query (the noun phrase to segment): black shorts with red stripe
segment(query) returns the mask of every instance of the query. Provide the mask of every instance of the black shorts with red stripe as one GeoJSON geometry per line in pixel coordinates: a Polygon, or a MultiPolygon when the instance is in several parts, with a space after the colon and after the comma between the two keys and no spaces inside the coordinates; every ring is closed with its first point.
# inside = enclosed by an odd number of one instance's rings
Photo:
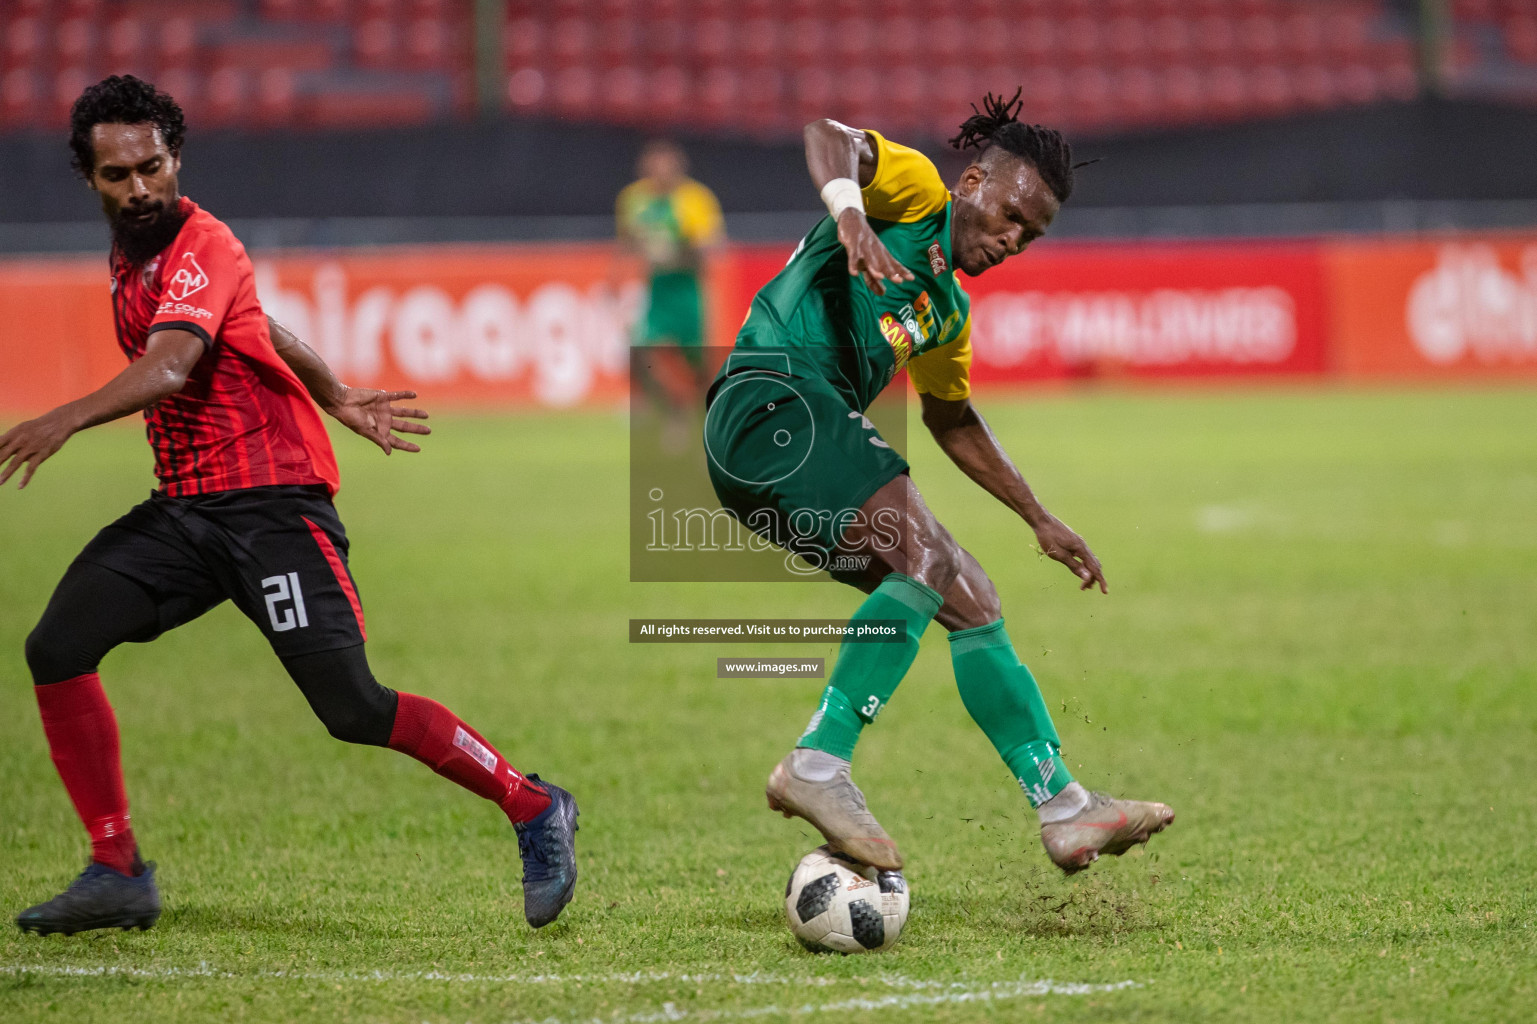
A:
{"type": "Polygon", "coordinates": [[[261,629],[280,658],[354,646],[367,640],[362,608],[346,560],[349,542],[325,486],[287,485],[232,490],[197,496],[173,497],[157,492],[99,533],[75,559],[101,566],[134,580],[154,598],[160,615],[156,636],[192,620],[228,599],[261,629]]]}

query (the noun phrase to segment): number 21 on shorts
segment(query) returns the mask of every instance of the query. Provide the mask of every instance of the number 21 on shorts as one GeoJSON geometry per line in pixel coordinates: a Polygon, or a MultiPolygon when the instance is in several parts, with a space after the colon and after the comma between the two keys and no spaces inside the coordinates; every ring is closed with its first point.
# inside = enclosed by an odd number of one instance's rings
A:
{"type": "Polygon", "coordinates": [[[260,580],[273,632],[281,632],[308,626],[307,614],[297,572],[291,572],[285,575],[277,575],[260,580]]]}

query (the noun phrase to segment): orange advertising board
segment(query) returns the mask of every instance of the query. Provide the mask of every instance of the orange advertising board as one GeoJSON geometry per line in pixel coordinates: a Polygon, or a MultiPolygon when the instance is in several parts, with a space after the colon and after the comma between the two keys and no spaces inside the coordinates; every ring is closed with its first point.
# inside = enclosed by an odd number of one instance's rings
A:
{"type": "Polygon", "coordinates": [[[1325,245],[1324,259],[1330,287],[1330,332],[1334,367],[1344,375],[1442,377],[1475,374],[1537,376],[1537,237],[1490,236],[1466,237],[1436,241],[1368,241],[1325,245]]]}
{"type": "MultiPolygon", "coordinates": [[[[612,248],[598,244],[415,247],[376,251],[258,253],[253,256],[258,294],[267,312],[293,329],[350,384],[418,389],[425,401],[463,405],[561,407],[585,403],[622,401],[627,391],[629,331],[644,299],[639,281],[611,284],[612,248]]],[[[10,413],[43,411],[101,385],[126,364],[114,336],[105,255],[79,258],[15,258],[0,260],[0,408],[10,413]]],[[[728,345],[741,316],[714,307],[710,337],[728,345]]],[[[733,263],[728,257],[713,268],[712,294],[729,294],[733,263]]]]}
{"type": "MultiPolygon", "coordinates": [[[[1431,241],[1133,243],[1048,247],[968,286],[974,300],[977,375],[998,384],[1072,378],[1108,372],[1139,377],[1215,376],[1236,379],[1266,374],[1455,378],[1476,374],[1537,376],[1537,236],[1482,235],[1431,241]]],[[[416,389],[425,403],[545,408],[624,401],[630,329],[644,302],[639,281],[612,286],[613,250],[602,243],[407,247],[366,251],[256,253],[257,292],[269,313],[290,325],[350,383],[416,389]]],[[[9,416],[46,410],[102,384],[125,364],[114,339],[105,254],[91,257],[16,257],[0,260],[0,410],[9,416]]],[[[709,343],[729,347],[754,291],[781,268],[791,246],[735,246],[714,262],[710,275],[709,343]]]]}

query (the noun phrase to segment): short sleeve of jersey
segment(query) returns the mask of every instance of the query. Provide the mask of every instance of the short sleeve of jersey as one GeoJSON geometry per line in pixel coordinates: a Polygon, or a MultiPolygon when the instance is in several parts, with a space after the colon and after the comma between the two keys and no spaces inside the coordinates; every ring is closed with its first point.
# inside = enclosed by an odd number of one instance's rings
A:
{"type": "Polygon", "coordinates": [[[968,398],[971,393],[969,377],[972,359],[972,350],[970,340],[970,321],[969,316],[958,338],[910,360],[906,367],[916,390],[944,400],[957,401],[968,398]]]}
{"type": "Polygon", "coordinates": [[[212,347],[241,285],[241,268],[233,237],[216,231],[184,232],[169,249],[160,271],[161,301],[146,333],[170,329],[186,330],[202,338],[206,350],[212,347]]]}
{"type": "Polygon", "coordinates": [[[936,167],[926,156],[915,150],[889,141],[875,131],[866,131],[867,135],[874,140],[877,160],[874,178],[862,190],[867,216],[882,220],[903,223],[919,221],[944,209],[949,200],[949,193],[936,167]]]}
{"type": "Polygon", "coordinates": [[[616,201],[616,223],[619,234],[626,234],[633,225],[635,214],[635,209],[639,200],[640,181],[627,186],[620,191],[616,201]]]}
{"type": "Polygon", "coordinates": [[[688,181],[675,191],[673,199],[675,214],[683,237],[696,247],[710,244],[720,237],[723,231],[723,219],[717,199],[707,187],[695,181],[688,181]]]}

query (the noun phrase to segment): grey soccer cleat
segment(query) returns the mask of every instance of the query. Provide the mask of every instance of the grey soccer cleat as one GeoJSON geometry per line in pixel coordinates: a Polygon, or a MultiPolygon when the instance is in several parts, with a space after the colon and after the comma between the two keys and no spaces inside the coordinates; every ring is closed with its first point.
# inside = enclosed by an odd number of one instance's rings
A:
{"type": "Polygon", "coordinates": [[[147,930],[155,924],[162,910],[155,878],[155,863],[148,863],[140,876],[128,876],[102,864],[91,862],[63,893],[46,902],[29,908],[17,916],[16,923],[23,931],[44,935],[59,933],[67,935],[97,929],[114,928],[147,930]]]}
{"type": "Polygon", "coordinates": [[[539,928],[555,920],[573,897],[577,876],[574,842],[579,812],[575,800],[569,792],[532,774],[526,777],[550,796],[551,804],[534,819],[514,826],[524,870],[523,878],[525,918],[532,927],[539,928]]]}
{"type": "Polygon", "coordinates": [[[1073,874],[1089,866],[1102,854],[1119,856],[1135,845],[1146,843],[1152,834],[1159,832],[1174,822],[1175,812],[1165,804],[1118,799],[1103,793],[1090,791],[1088,795],[1088,805],[1069,819],[1041,826],[1041,839],[1052,861],[1067,874],[1073,874]]]}
{"type": "Polygon", "coordinates": [[[842,768],[830,779],[822,781],[807,780],[795,775],[792,764],[794,750],[773,769],[766,788],[769,809],[783,813],[786,818],[800,816],[819,830],[833,850],[883,871],[899,871],[904,864],[897,846],[869,811],[863,793],[852,782],[847,768],[842,768]]]}

